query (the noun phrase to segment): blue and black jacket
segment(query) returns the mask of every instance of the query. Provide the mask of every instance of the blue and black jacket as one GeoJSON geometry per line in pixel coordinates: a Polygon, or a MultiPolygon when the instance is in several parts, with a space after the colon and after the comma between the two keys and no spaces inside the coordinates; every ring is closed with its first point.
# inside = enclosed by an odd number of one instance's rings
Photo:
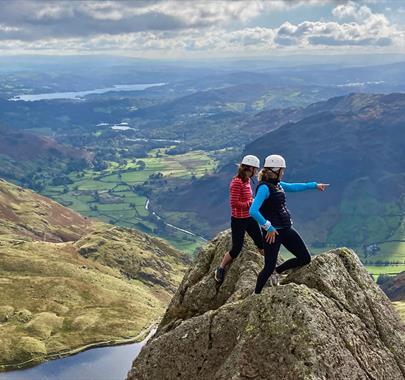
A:
{"type": "Polygon", "coordinates": [[[286,206],[286,201],[285,192],[298,192],[317,188],[317,182],[299,183],[294,183],[280,182],[275,180],[273,181],[265,182],[263,181],[259,183],[256,192],[256,196],[249,210],[250,215],[258,222],[261,227],[270,232],[274,231],[276,229],[288,228],[292,226],[291,216],[286,206]]]}

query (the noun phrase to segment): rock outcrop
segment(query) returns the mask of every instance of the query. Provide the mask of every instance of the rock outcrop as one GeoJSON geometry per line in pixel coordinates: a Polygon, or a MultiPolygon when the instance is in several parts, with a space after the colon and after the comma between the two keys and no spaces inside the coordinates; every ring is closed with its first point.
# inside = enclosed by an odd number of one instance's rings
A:
{"type": "Polygon", "coordinates": [[[263,259],[249,243],[228,271],[224,284],[218,288],[211,275],[229,245],[229,235],[222,233],[205,247],[199,254],[194,265],[190,268],[166,312],[157,332],[140,353],[128,375],[128,380],[183,379],[191,380],[234,379],[264,379],[285,380],[316,379],[388,379],[405,379],[405,329],[398,315],[385,295],[373,281],[353,251],[345,248],[332,250],[314,258],[311,263],[290,273],[278,287],[266,287],[260,295],[253,294],[256,277],[263,259]]]}

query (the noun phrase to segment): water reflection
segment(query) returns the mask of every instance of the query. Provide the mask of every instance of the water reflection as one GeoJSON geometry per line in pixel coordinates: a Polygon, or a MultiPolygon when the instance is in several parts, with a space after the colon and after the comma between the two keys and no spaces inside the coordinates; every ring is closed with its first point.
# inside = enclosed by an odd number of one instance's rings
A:
{"type": "Polygon", "coordinates": [[[125,379],[134,359],[136,358],[146,341],[154,334],[155,330],[153,330],[144,341],[137,343],[92,349],[72,356],[47,362],[32,368],[4,373],[0,373],[0,380],[121,380],[125,379]]]}

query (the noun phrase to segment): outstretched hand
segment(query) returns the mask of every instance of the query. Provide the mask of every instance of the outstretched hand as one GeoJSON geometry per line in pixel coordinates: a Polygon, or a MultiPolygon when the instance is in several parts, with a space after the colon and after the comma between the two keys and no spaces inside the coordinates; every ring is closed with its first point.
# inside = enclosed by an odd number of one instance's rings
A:
{"type": "Polygon", "coordinates": [[[265,236],[265,240],[270,244],[274,243],[275,241],[276,235],[278,235],[278,234],[277,230],[273,230],[272,232],[267,232],[265,236]]]}
{"type": "Polygon", "coordinates": [[[320,191],[325,191],[330,184],[326,184],[318,183],[317,185],[317,189],[320,191]]]}

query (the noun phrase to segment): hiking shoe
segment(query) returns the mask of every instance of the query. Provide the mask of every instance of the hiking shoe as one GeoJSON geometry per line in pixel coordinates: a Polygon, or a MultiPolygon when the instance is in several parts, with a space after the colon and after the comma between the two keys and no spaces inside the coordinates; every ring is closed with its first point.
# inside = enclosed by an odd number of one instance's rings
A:
{"type": "Polygon", "coordinates": [[[214,275],[215,280],[219,283],[222,283],[224,280],[225,273],[225,269],[219,267],[215,270],[214,275]]]}
{"type": "Polygon", "coordinates": [[[273,288],[274,287],[279,285],[280,278],[279,273],[278,275],[275,271],[270,277],[270,284],[273,288]]]}
{"type": "Polygon", "coordinates": [[[280,274],[279,275],[279,284],[285,284],[285,282],[288,276],[288,274],[284,273],[280,274]]]}

